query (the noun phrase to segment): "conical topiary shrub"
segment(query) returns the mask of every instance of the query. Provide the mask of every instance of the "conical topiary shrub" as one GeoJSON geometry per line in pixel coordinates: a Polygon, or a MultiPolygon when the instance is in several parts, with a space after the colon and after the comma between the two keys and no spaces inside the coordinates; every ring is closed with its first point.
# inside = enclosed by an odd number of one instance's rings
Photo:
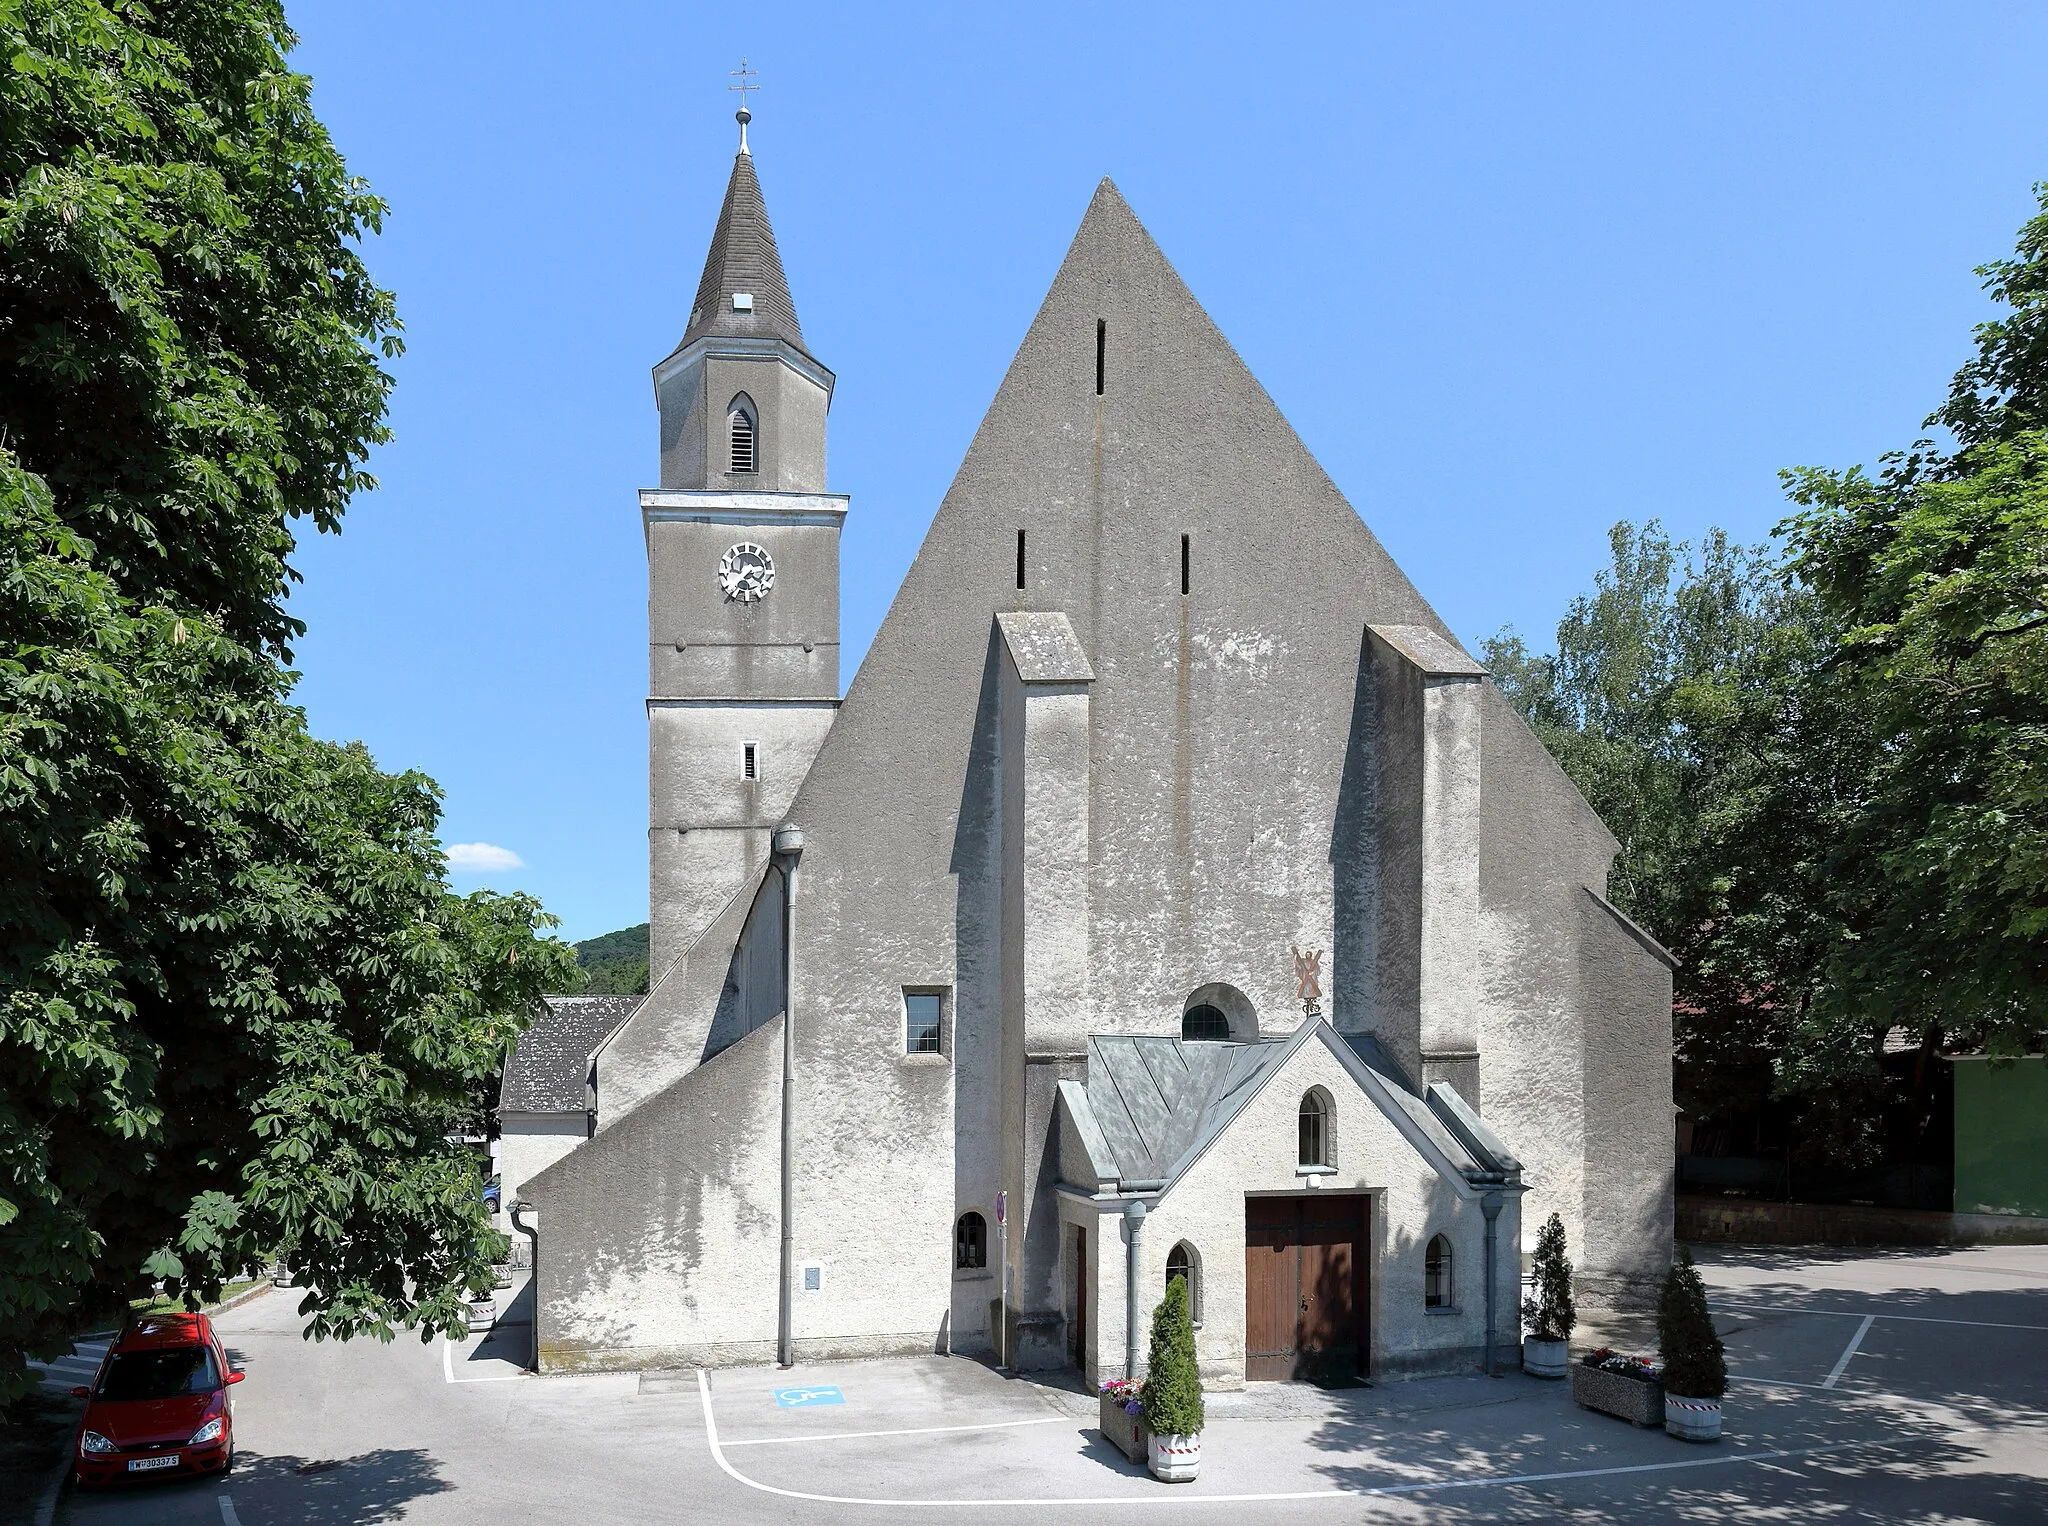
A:
{"type": "Polygon", "coordinates": [[[1660,1285],[1657,1308],[1657,1326],[1664,1369],[1663,1380],[1666,1393],[1704,1400],[1719,1400],[1724,1394],[1727,1380],[1724,1347],[1711,1320],[1704,1284],[1688,1251],[1682,1248],[1660,1285]]]}
{"type": "Polygon", "coordinates": [[[1553,1211],[1540,1232],[1532,1260],[1533,1295],[1523,1300],[1522,1312],[1533,1340],[1551,1342],[1568,1340],[1577,1322],[1572,1283],[1573,1269],[1566,1255],[1565,1231],[1560,1216],[1553,1211]]]}
{"type": "Polygon", "coordinates": [[[1195,1436],[1201,1432],[1206,1418],[1196,1358],[1186,1278],[1174,1276],[1168,1283],[1165,1296],[1153,1314],[1148,1367],[1142,1393],[1145,1420],[1154,1436],[1195,1436]]]}

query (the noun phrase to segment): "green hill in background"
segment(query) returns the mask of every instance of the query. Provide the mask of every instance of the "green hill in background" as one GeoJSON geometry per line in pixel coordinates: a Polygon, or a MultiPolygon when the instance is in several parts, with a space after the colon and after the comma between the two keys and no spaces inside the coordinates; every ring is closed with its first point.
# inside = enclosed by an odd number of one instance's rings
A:
{"type": "Polygon", "coordinates": [[[649,925],[644,923],[572,944],[577,961],[586,978],[580,994],[629,995],[646,993],[648,986],[649,954],[649,925]]]}

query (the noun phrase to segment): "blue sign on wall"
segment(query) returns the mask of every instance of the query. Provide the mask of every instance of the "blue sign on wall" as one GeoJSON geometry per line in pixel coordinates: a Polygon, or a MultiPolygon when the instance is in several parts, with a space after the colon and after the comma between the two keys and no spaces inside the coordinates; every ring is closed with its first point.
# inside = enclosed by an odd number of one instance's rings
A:
{"type": "Polygon", "coordinates": [[[842,1405],[846,1402],[837,1387],[785,1388],[773,1392],[778,1407],[795,1408],[842,1405]]]}

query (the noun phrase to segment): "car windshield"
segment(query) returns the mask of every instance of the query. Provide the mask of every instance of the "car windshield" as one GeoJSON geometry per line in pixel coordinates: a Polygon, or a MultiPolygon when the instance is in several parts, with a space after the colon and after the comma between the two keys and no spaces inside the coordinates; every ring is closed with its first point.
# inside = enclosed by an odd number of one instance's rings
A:
{"type": "Polygon", "coordinates": [[[118,1401],[160,1400],[188,1395],[210,1393],[221,1386],[211,1350],[203,1345],[116,1353],[95,1395],[101,1400],[118,1401]]]}

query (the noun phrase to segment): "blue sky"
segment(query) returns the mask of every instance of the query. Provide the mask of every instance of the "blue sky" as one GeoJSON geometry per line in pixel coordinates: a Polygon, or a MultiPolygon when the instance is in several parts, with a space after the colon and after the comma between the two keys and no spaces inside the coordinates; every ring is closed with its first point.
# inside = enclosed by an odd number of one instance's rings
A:
{"type": "Polygon", "coordinates": [[[1864,461],[1913,438],[1989,309],[1971,268],[2007,252],[2048,168],[2048,8],[2031,5],[1197,5],[495,4],[301,0],[289,7],[319,110],[351,164],[393,207],[368,256],[408,326],[379,489],[355,502],[344,533],[302,546],[300,696],[318,733],[365,741],[386,768],[422,768],[447,790],[446,842],[490,845],[454,883],[533,890],[579,939],[645,919],[644,563],[634,490],[656,481],[651,369],[680,336],[735,145],[727,74],[745,53],[759,72],[753,147],[807,340],[840,379],[831,420],[831,488],[853,495],[843,546],[845,678],[851,678],[1100,177],[1109,174],[1325,467],[1426,595],[1469,644],[1510,623],[1540,643],[1601,561],[1612,522],[1655,517],[1686,538],[1714,525],[1759,540],[1783,514],[1779,468],[1864,461]]]}

